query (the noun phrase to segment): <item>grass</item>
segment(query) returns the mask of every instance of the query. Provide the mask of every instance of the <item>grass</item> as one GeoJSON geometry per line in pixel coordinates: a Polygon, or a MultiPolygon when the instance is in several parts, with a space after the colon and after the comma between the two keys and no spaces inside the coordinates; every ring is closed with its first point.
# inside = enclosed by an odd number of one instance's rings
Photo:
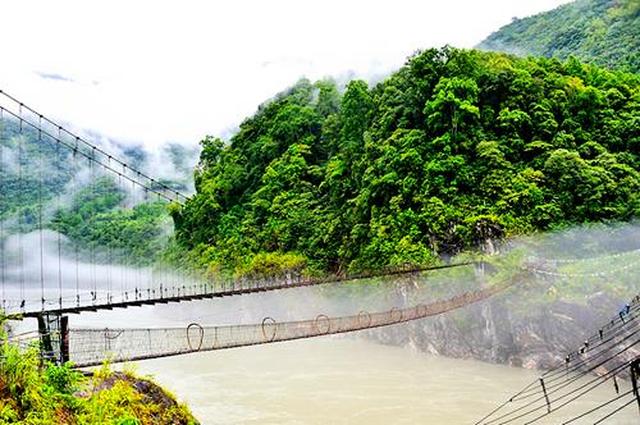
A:
{"type": "Polygon", "coordinates": [[[186,407],[176,402],[174,397],[148,379],[135,376],[132,372],[112,372],[107,364],[88,377],[73,369],[72,364],[59,365],[51,364],[42,364],[37,346],[33,345],[25,349],[21,349],[7,341],[5,333],[0,330],[0,425],[9,424],[41,425],[60,424],[78,425],[87,424],[130,425],[175,424],[185,425],[198,424],[186,407]]]}

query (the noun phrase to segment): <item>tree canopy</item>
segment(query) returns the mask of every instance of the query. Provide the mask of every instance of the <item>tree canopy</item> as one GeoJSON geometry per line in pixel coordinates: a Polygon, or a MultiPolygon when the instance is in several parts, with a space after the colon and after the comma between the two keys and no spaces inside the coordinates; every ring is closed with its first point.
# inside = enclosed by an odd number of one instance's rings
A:
{"type": "Polygon", "coordinates": [[[640,0],[578,0],[550,11],[522,19],[514,18],[513,22],[492,34],[477,47],[482,49],[565,59],[572,55],[581,60],[609,67],[635,72],[640,72],[640,0]]]}
{"type": "Polygon", "coordinates": [[[442,48],[416,53],[401,69],[373,87],[357,79],[341,89],[328,79],[314,83],[304,80],[264,104],[241,124],[239,131],[227,142],[215,137],[205,137],[195,178],[197,192],[182,209],[173,210],[178,242],[188,249],[204,266],[242,271],[267,255],[277,264],[279,254],[293,267],[335,271],[370,269],[392,265],[429,263],[443,253],[454,253],[492,238],[593,221],[626,220],[640,214],[640,76],[583,64],[574,58],[563,63],[556,59],[512,57],[504,54],[442,48]]]}

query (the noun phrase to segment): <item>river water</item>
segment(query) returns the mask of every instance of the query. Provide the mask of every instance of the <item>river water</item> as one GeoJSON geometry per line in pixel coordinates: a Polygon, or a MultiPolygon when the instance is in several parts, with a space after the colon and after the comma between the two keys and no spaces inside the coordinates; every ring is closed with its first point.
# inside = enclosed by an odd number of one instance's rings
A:
{"type": "MultiPolygon", "coordinates": [[[[472,424],[538,376],[532,371],[471,361],[434,357],[405,348],[385,346],[359,339],[326,337],[317,339],[243,348],[140,362],[133,366],[139,374],[149,374],[188,405],[197,418],[204,424],[347,424],[351,425],[366,424],[472,424]]],[[[613,389],[606,386],[567,411],[568,418],[614,396],[613,389]]],[[[636,424],[638,420],[637,407],[632,405],[606,424],[636,424]]],[[[593,423],[600,415],[590,416],[590,421],[574,423],[593,423]]],[[[541,423],[559,423],[556,416],[554,421],[541,423]]]]}
{"type": "MultiPolygon", "coordinates": [[[[139,374],[150,375],[188,406],[202,424],[323,424],[375,425],[380,424],[472,424],[537,377],[537,372],[473,361],[434,357],[405,348],[385,346],[357,337],[321,337],[321,338],[187,355],[140,362],[133,364],[139,374]]],[[[350,314],[364,308],[370,311],[383,311],[403,303],[402,295],[382,283],[377,285],[343,286],[282,291],[242,297],[93,313],[70,317],[71,328],[93,327],[100,329],[126,327],[186,327],[191,321],[206,325],[259,323],[263,317],[270,316],[280,321],[295,320],[326,314],[332,317],[350,314]]],[[[592,408],[616,395],[608,383],[572,405],[564,414],[567,419],[592,408]]],[[[464,289],[465,280],[459,278],[438,287],[439,281],[431,274],[420,299],[432,299],[433,294],[464,289]]],[[[632,405],[606,423],[610,425],[639,424],[637,406],[632,405]]],[[[15,324],[15,332],[35,329],[35,322],[24,321],[15,324]]],[[[582,422],[576,421],[571,424],[591,424],[603,414],[599,413],[582,422]]],[[[554,415],[554,420],[540,423],[560,424],[563,418],[554,415]]]]}

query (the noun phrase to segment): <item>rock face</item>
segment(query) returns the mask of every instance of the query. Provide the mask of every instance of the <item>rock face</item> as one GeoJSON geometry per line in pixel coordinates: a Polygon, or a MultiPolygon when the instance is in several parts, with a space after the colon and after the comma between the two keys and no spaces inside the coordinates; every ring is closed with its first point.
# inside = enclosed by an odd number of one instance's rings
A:
{"type": "Polygon", "coordinates": [[[544,369],[562,364],[567,353],[574,351],[616,314],[624,302],[603,293],[598,293],[587,298],[584,303],[557,301],[524,306],[525,302],[519,302],[513,295],[509,297],[499,297],[453,312],[436,317],[366,332],[364,336],[385,344],[412,347],[422,352],[456,358],[472,359],[533,369],[544,369]]]}

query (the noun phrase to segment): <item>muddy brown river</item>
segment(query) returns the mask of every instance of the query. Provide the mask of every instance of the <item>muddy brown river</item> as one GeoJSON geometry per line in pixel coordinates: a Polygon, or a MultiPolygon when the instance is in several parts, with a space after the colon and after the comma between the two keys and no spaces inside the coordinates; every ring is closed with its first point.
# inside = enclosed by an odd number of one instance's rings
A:
{"type": "MultiPolygon", "coordinates": [[[[139,373],[150,374],[189,406],[198,419],[204,424],[319,424],[372,425],[381,424],[472,424],[504,400],[537,377],[534,371],[470,361],[434,357],[405,348],[391,347],[356,339],[326,337],[317,339],[243,348],[140,362],[134,366],[139,373]]],[[[614,396],[613,388],[604,385],[566,411],[566,419],[614,396]]],[[[637,406],[630,406],[607,423],[611,425],[638,424],[637,406]]],[[[600,415],[596,415],[577,423],[593,423],[600,415]]],[[[539,423],[559,423],[557,415],[553,421],[539,423]]]]}

